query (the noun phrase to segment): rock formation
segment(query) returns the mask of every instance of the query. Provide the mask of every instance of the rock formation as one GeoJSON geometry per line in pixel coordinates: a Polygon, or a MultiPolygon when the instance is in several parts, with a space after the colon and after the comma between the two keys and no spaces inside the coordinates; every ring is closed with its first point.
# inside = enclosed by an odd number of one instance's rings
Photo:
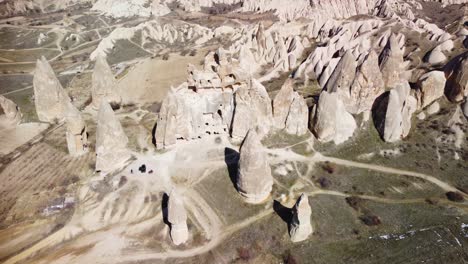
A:
{"type": "Polygon", "coordinates": [[[411,89],[408,82],[402,82],[390,91],[379,103],[374,113],[374,121],[377,129],[383,139],[387,142],[395,142],[407,136],[411,128],[411,118],[417,107],[417,100],[409,94],[411,89]]]}
{"type": "Polygon", "coordinates": [[[379,96],[384,92],[384,83],[382,75],[379,69],[377,54],[373,51],[371,51],[364,60],[363,64],[358,69],[353,83],[350,89],[350,103],[346,103],[347,109],[350,113],[357,114],[367,111],[370,111],[375,100],[379,96]]]}
{"type": "Polygon", "coordinates": [[[465,97],[465,101],[462,106],[462,110],[465,117],[468,118],[468,99],[466,98],[465,97]]]}
{"type": "Polygon", "coordinates": [[[39,60],[37,60],[36,68],[33,80],[34,94],[34,98],[37,114],[40,121],[52,123],[55,122],[60,122],[64,120],[66,111],[69,103],[70,103],[70,99],[57,78],[52,68],[45,58],[43,57],[39,60]]]}
{"type": "Polygon", "coordinates": [[[254,79],[252,79],[248,85],[241,86],[235,93],[234,98],[235,105],[231,133],[232,138],[239,140],[244,139],[249,130],[256,128],[258,134],[261,138],[268,133],[273,123],[273,117],[271,100],[265,88],[261,83],[254,79]]]}
{"type": "Polygon", "coordinates": [[[111,69],[107,63],[106,58],[103,55],[97,56],[94,69],[92,76],[92,107],[97,110],[100,106],[102,101],[105,101],[109,103],[113,106],[118,106],[121,102],[121,97],[115,92],[116,82],[111,69]]]}
{"type": "Polygon", "coordinates": [[[7,128],[14,127],[20,123],[22,118],[22,115],[18,106],[12,101],[8,99],[1,95],[0,96],[0,126],[9,127],[7,128]]]}
{"type": "Polygon", "coordinates": [[[169,194],[167,212],[168,217],[168,221],[170,224],[170,233],[172,241],[175,245],[179,245],[184,243],[187,241],[188,237],[187,215],[186,210],[184,206],[183,199],[174,188],[169,194]]]}
{"type": "Polygon", "coordinates": [[[444,72],[440,71],[431,71],[421,76],[418,81],[418,90],[420,101],[421,108],[424,108],[429,105],[434,101],[438,99],[444,95],[444,90],[446,82],[445,76],[444,72]]]}
{"type": "Polygon", "coordinates": [[[328,81],[325,87],[325,90],[330,93],[338,93],[340,96],[342,101],[345,102],[349,100],[350,94],[349,92],[352,84],[355,77],[357,65],[356,59],[353,54],[351,50],[348,50],[338,63],[328,81]]]}
{"type": "Polygon", "coordinates": [[[273,177],[272,177],[267,154],[264,149],[257,134],[254,129],[250,129],[244,141],[240,150],[240,158],[238,166],[237,187],[238,192],[244,197],[246,202],[255,204],[263,202],[271,193],[273,182],[273,177]]]}
{"type": "Polygon", "coordinates": [[[65,118],[67,126],[66,134],[67,144],[68,149],[70,155],[75,156],[79,156],[83,154],[88,152],[88,148],[87,133],[86,125],[82,117],[80,112],[71,104],[69,104],[65,118]]]}
{"type": "Polygon", "coordinates": [[[445,94],[450,101],[455,102],[459,102],[468,96],[468,52],[466,52],[461,55],[456,57],[449,62],[445,67],[444,71],[447,78],[445,89],[445,94]]]}
{"type": "Polygon", "coordinates": [[[123,166],[123,164],[131,158],[130,152],[127,148],[128,139],[119,121],[108,102],[102,101],[99,109],[97,119],[96,146],[96,166],[95,170],[104,174],[111,172],[123,166]]]}
{"type": "Polygon", "coordinates": [[[345,107],[338,94],[336,93],[330,93],[324,90],[320,95],[317,107],[312,120],[312,125],[313,131],[319,141],[326,142],[332,141],[336,144],[342,143],[347,140],[353,135],[354,131],[357,127],[356,123],[352,115],[346,111],[345,107]]]}
{"type": "Polygon", "coordinates": [[[304,99],[301,95],[294,91],[294,86],[293,88],[294,80],[292,79],[287,79],[278,93],[275,97],[273,101],[273,114],[276,127],[280,129],[286,129],[287,133],[295,135],[302,135],[306,134],[308,130],[307,126],[308,114],[308,108],[306,103],[304,99]]]}
{"type": "Polygon", "coordinates": [[[401,74],[403,70],[402,66],[404,61],[403,58],[403,52],[401,48],[398,40],[395,34],[391,34],[386,45],[379,58],[380,67],[385,85],[386,88],[396,87],[395,86],[400,83],[401,78],[401,74]]]}
{"type": "Polygon", "coordinates": [[[309,204],[308,197],[303,193],[298,199],[296,203],[292,209],[292,217],[291,222],[289,228],[289,232],[292,242],[298,242],[306,240],[312,233],[313,229],[311,223],[311,216],[312,212],[309,204]]]}

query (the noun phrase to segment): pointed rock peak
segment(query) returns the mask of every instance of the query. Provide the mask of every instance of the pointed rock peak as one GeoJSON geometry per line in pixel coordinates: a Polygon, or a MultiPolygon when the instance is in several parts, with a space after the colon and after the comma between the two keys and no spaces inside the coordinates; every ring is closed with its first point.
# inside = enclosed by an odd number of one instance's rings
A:
{"type": "Polygon", "coordinates": [[[114,92],[116,82],[115,78],[109,65],[105,57],[101,55],[97,57],[94,69],[92,76],[92,104],[94,108],[98,108],[103,100],[117,106],[121,103],[121,97],[114,92]]]}
{"type": "Polygon", "coordinates": [[[295,205],[292,210],[293,216],[290,225],[290,234],[292,242],[299,242],[307,239],[313,231],[310,218],[312,212],[311,208],[309,204],[308,197],[303,193],[298,199],[295,205]]]}
{"type": "Polygon", "coordinates": [[[12,101],[1,95],[0,96],[0,116],[5,115],[7,121],[11,124],[17,124],[21,123],[22,115],[18,106],[12,101]]]}
{"type": "Polygon", "coordinates": [[[245,198],[246,202],[255,204],[263,202],[269,195],[272,189],[273,182],[273,178],[271,174],[271,169],[269,165],[267,153],[265,152],[258,136],[254,129],[250,129],[242,145],[240,152],[240,156],[238,168],[237,187],[239,193],[245,198]]]}

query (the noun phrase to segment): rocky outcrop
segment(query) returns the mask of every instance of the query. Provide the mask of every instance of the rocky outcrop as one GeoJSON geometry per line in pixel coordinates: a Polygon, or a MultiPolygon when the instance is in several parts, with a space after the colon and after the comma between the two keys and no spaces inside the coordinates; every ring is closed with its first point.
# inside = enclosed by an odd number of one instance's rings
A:
{"type": "Polygon", "coordinates": [[[353,54],[351,50],[348,50],[338,63],[329,79],[325,87],[325,90],[330,93],[338,93],[344,102],[349,100],[350,96],[349,92],[352,84],[355,77],[357,65],[356,59],[353,54]]]}
{"type": "Polygon", "coordinates": [[[366,111],[370,111],[375,100],[379,96],[385,91],[383,77],[379,69],[377,54],[373,51],[371,51],[364,60],[364,61],[357,71],[356,76],[350,89],[350,103],[347,103],[347,110],[353,114],[358,114],[366,111]]]}
{"type": "Polygon", "coordinates": [[[418,86],[418,96],[420,100],[420,108],[424,108],[430,104],[444,95],[444,90],[446,82],[445,76],[444,72],[440,71],[432,71],[423,75],[419,78],[417,86],[418,86]]]}
{"type": "Polygon", "coordinates": [[[285,127],[288,134],[301,136],[309,132],[308,125],[309,113],[307,104],[304,98],[296,92],[295,92],[293,100],[291,104],[286,122],[286,126],[285,127]]]}
{"type": "Polygon", "coordinates": [[[406,137],[409,133],[411,128],[411,122],[412,114],[417,110],[417,100],[409,94],[411,89],[408,82],[402,82],[382,97],[373,113],[375,125],[381,136],[386,142],[394,142],[406,137]]]}
{"type": "Polygon", "coordinates": [[[464,103],[462,105],[462,110],[465,117],[468,118],[468,99],[466,98],[464,103]]]}
{"type": "Polygon", "coordinates": [[[379,62],[384,82],[386,88],[394,87],[400,83],[401,78],[400,74],[401,74],[403,70],[402,66],[404,61],[403,58],[403,52],[401,48],[398,40],[395,34],[391,34],[386,45],[379,58],[379,62]]]}
{"type": "Polygon", "coordinates": [[[303,193],[298,199],[296,203],[292,209],[292,217],[291,222],[289,226],[289,232],[292,242],[298,242],[306,240],[312,233],[313,229],[311,223],[311,216],[312,212],[311,208],[309,204],[308,197],[303,193]]]}
{"type": "Polygon", "coordinates": [[[88,147],[87,130],[86,125],[83,119],[79,110],[75,108],[72,104],[69,104],[65,118],[67,127],[66,134],[67,145],[70,156],[79,156],[84,154],[88,152],[88,147]]]}
{"type": "Polygon", "coordinates": [[[45,58],[43,57],[37,61],[36,67],[33,80],[34,94],[34,98],[37,114],[40,121],[52,123],[55,122],[60,122],[64,120],[68,105],[70,103],[70,99],[57,78],[52,68],[45,58]]]}
{"type": "Polygon", "coordinates": [[[444,69],[447,80],[445,88],[445,94],[450,101],[455,102],[459,102],[468,96],[468,52],[466,52],[461,55],[454,58],[446,65],[444,69]]]}
{"type": "Polygon", "coordinates": [[[179,245],[184,243],[188,240],[188,236],[187,215],[184,205],[183,199],[174,188],[169,194],[167,212],[167,219],[170,224],[170,233],[172,241],[175,245],[179,245]]]}
{"type": "Polygon", "coordinates": [[[254,129],[250,129],[244,141],[240,150],[240,157],[238,166],[237,187],[238,192],[244,197],[246,202],[255,204],[263,202],[269,196],[272,189],[273,181],[273,177],[272,177],[267,154],[264,149],[257,134],[254,129]]]}
{"type": "Polygon", "coordinates": [[[261,138],[268,133],[273,124],[273,118],[271,100],[265,88],[261,83],[254,79],[252,79],[249,84],[241,87],[237,90],[234,96],[235,100],[235,106],[231,134],[232,138],[239,140],[244,139],[249,130],[256,128],[258,134],[261,138]]]}
{"type": "Polygon", "coordinates": [[[20,110],[18,106],[12,101],[1,95],[0,96],[0,126],[1,126],[9,128],[14,127],[20,123],[22,119],[22,115],[20,110]]]}
{"type": "Polygon", "coordinates": [[[352,115],[346,111],[345,107],[338,94],[336,93],[330,93],[324,90],[320,95],[317,107],[312,120],[312,125],[313,131],[319,141],[326,142],[332,141],[336,144],[340,144],[349,139],[353,134],[357,126],[355,121],[352,115]]]}
{"type": "Polygon", "coordinates": [[[105,174],[109,173],[123,166],[131,157],[130,151],[127,148],[128,138],[125,134],[120,122],[108,102],[102,101],[99,109],[97,119],[96,146],[96,171],[105,174]]]}
{"type": "Polygon", "coordinates": [[[273,115],[276,128],[282,129],[286,129],[286,133],[297,135],[303,135],[307,133],[308,108],[306,103],[304,99],[301,95],[294,91],[294,79],[287,79],[278,93],[275,97],[273,101],[273,115]]]}
{"type": "Polygon", "coordinates": [[[140,16],[140,17],[161,16],[165,15],[170,13],[170,9],[165,4],[161,4],[160,0],[151,0],[153,1],[142,0],[97,0],[95,4],[93,5],[92,10],[99,11],[104,15],[111,16],[116,18],[140,16]]]}
{"type": "Polygon", "coordinates": [[[116,82],[111,69],[107,62],[106,58],[103,56],[98,56],[96,60],[94,70],[92,76],[92,106],[94,109],[98,109],[103,101],[107,102],[115,108],[120,105],[122,100],[120,96],[115,91],[116,86],[116,82]]]}

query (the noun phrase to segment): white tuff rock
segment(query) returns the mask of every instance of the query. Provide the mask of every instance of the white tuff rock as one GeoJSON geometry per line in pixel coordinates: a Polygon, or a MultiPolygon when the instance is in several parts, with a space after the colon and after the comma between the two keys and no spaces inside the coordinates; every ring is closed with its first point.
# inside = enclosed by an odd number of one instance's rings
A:
{"type": "Polygon", "coordinates": [[[115,90],[116,82],[111,69],[107,62],[105,57],[101,55],[97,56],[97,57],[94,69],[92,76],[92,107],[97,110],[100,106],[102,101],[106,101],[112,105],[119,105],[121,102],[121,96],[117,95],[115,90]]]}
{"type": "Polygon", "coordinates": [[[33,82],[36,111],[40,121],[52,123],[55,122],[60,122],[64,120],[66,111],[68,106],[71,102],[69,97],[57,78],[52,68],[45,58],[43,57],[37,61],[33,82]]]}
{"type": "Polygon", "coordinates": [[[320,95],[317,108],[312,120],[312,128],[319,141],[326,142],[332,141],[336,144],[340,144],[351,138],[357,126],[357,125],[352,115],[346,111],[345,107],[338,94],[336,93],[328,93],[327,91],[323,91],[320,95]]]}
{"type": "Polygon", "coordinates": [[[102,175],[111,172],[123,166],[123,164],[131,158],[130,152],[127,148],[128,138],[125,134],[120,122],[108,102],[102,101],[98,113],[96,139],[96,171],[100,171],[102,175]]]}
{"type": "Polygon", "coordinates": [[[170,233],[172,241],[175,245],[179,245],[184,243],[188,240],[188,236],[187,215],[186,210],[184,206],[183,198],[173,189],[169,195],[168,202],[167,213],[168,211],[168,220],[170,224],[170,233]]]}
{"type": "Polygon", "coordinates": [[[263,202],[269,196],[272,189],[273,180],[267,154],[264,149],[257,134],[253,128],[248,133],[240,150],[240,157],[238,166],[237,187],[238,192],[244,197],[246,202],[256,204],[263,202]]]}
{"type": "Polygon", "coordinates": [[[66,120],[67,128],[66,133],[67,145],[70,155],[75,156],[79,156],[88,152],[88,148],[87,133],[86,125],[83,119],[79,110],[75,108],[72,104],[69,104],[65,118],[66,120]]]}
{"type": "Polygon", "coordinates": [[[8,99],[1,95],[0,96],[0,127],[3,126],[10,128],[10,127],[14,127],[20,123],[22,118],[22,115],[18,106],[12,101],[8,99]]]}
{"type": "Polygon", "coordinates": [[[311,208],[309,204],[308,197],[303,193],[298,199],[296,203],[292,209],[292,218],[289,229],[289,232],[292,242],[298,242],[306,240],[312,233],[313,229],[311,223],[311,216],[312,212],[311,208]]]}
{"type": "Polygon", "coordinates": [[[444,90],[446,82],[445,76],[444,72],[440,71],[431,71],[421,76],[418,82],[418,90],[421,102],[421,108],[424,108],[429,105],[434,101],[438,99],[444,95],[444,90]]]}

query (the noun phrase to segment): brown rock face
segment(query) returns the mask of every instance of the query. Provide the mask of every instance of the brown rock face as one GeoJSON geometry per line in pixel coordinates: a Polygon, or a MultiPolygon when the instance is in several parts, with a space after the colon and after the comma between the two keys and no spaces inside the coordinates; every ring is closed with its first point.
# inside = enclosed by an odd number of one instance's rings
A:
{"type": "Polygon", "coordinates": [[[271,174],[271,170],[268,159],[267,154],[264,150],[259,138],[255,130],[251,129],[247,135],[240,151],[240,158],[238,167],[237,188],[239,193],[245,198],[246,202],[255,204],[263,202],[270,194],[273,183],[273,178],[271,174]]]}
{"type": "Polygon", "coordinates": [[[447,80],[445,88],[445,94],[450,101],[455,102],[459,102],[463,100],[463,98],[468,96],[468,52],[466,52],[461,55],[454,58],[446,65],[444,69],[447,80]]]}
{"type": "Polygon", "coordinates": [[[13,127],[14,127],[21,122],[22,116],[22,115],[18,106],[12,101],[8,99],[1,95],[0,96],[0,127],[3,126],[8,128],[13,127]]]}

